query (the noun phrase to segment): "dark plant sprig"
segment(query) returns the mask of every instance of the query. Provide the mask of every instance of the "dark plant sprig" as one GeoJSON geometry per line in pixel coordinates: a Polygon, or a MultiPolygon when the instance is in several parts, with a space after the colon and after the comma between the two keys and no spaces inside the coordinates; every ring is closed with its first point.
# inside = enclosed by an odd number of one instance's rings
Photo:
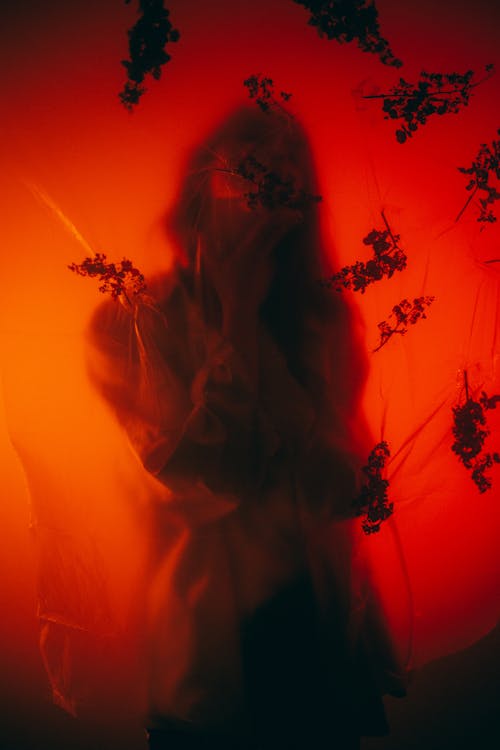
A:
{"type": "Polygon", "coordinates": [[[492,488],[492,481],[490,476],[487,476],[485,472],[490,469],[496,464],[500,464],[500,457],[499,453],[495,452],[493,453],[486,453],[477,458],[472,468],[471,473],[472,479],[478,488],[480,493],[483,493],[492,488]]]}
{"type": "MultiPolygon", "coordinates": [[[[254,99],[259,108],[264,112],[269,112],[272,110],[280,110],[291,118],[291,116],[283,107],[281,103],[275,94],[274,87],[274,83],[273,79],[257,74],[253,74],[244,80],[243,84],[248,90],[250,99],[254,99]]],[[[278,95],[283,102],[288,102],[293,94],[282,91],[278,95]]]]}
{"type": "Polygon", "coordinates": [[[379,531],[382,523],[393,514],[394,506],[388,499],[389,481],[383,475],[387,460],[390,456],[390,450],[387,441],[381,441],[375,445],[368,457],[367,463],[362,470],[366,480],[361,489],[360,493],[353,503],[357,516],[364,515],[365,517],[362,523],[363,531],[368,535],[379,531]]]}
{"type": "Polygon", "coordinates": [[[415,325],[418,321],[427,317],[426,312],[426,307],[430,306],[435,299],[435,296],[422,296],[413,299],[413,303],[406,299],[401,300],[398,304],[393,307],[388,319],[379,323],[378,326],[380,337],[380,343],[373,352],[379,351],[390,339],[394,334],[398,334],[402,335],[406,334],[410,325],[415,325]]]}
{"type": "MultiPolygon", "coordinates": [[[[126,69],[128,79],[119,97],[124,106],[131,112],[147,89],[142,85],[146,75],[150,74],[157,81],[161,76],[161,69],[171,58],[166,49],[166,44],[178,42],[180,36],[179,31],[174,28],[169,18],[169,11],[164,5],[163,0],[139,0],[139,11],[141,15],[136,24],[128,31],[130,60],[122,60],[122,64],[126,69]]],[[[131,0],[124,0],[128,5],[131,0]]]]}
{"type": "Polygon", "coordinates": [[[464,381],[466,398],[464,403],[458,404],[452,408],[453,416],[453,426],[452,430],[455,440],[452,446],[452,450],[471,473],[472,479],[481,494],[491,488],[492,484],[491,478],[484,473],[495,464],[500,464],[500,456],[498,452],[484,452],[484,443],[490,432],[487,427],[485,411],[495,409],[500,402],[500,395],[489,396],[483,391],[477,401],[470,395],[469,390],[467,371],[464,371],[464,381]]]}
{"type": "Polygon", "coordinates": [[[301,188],[297,187],[293,177],[281,174],[270,169],[250,154],[235,167],[216,168],[219,171],[237,176],[250,183],[255,188],[243,194],[249,208],[254,210],[260,207],[270,210],[285,207],[302,213],[323,199],[320,195],[314,195],[301,188]]]}
{"type": "MultiPolygon", "coordinates": [[[[480,211],[477,221],[493,223],[497,221],[497,217],[491,207],[500,197],[500,193],[496,186],[492,184],[492,179],[500,180],[500,139],[492,141],[491,145],[483,143],[480,148],[470,167],[458,167],[458,171],[470,177],[465,189],[471,193],[457,216],[455,222],[459,220],[478,192],[482,191],[484,197],[479,199],[480,211]]],[[[500,137],[500,129],[496,132],[500,137]]]]}
{"type": "Polygon", "coordinates": [[[102,253],[95,253],[94,257],[87,257],[79,264],[73,263],[67,268],[81,276],[98,279],[100,283],[99,291],[105,294],[109,294],[115,300],[122,296],[130,303],[132,297],[144,293],[146,289],[145,279],[142,273],[134,266],[130,260],[123,258],[119,264],[108,263],[106,255],[102,253]]]}
{"type": "Polygon", "coordinates": [[[308,24],[316,27],[320,36],[324,36],[330,40],[334,39],[341,43],[357,42],[359,48],[363,51],[378,55],[382,63],[390,66],[401,67],[402,61],[394,56],[387,40],[381,36],[378,17],[378,12],[374,0],[293,0],[311,12],[308,24]]]}
{"type": "Polygon", "coordinates": [[[373,247],[373,257],[367,262],[356,261],[354,264],[343,267],[339,272],[328,278],[321,281],[322,285],[340,292],[344,289],[359,291],[363,294],[368,286],[386,277],[391,278],[395,272],[404,270],[407,265],[407,256],[399,245],[400,235],[393,233],[383,211],[382,217],[386,227],[383,231],[374,229],[362,240],[364,244],[373,247]]]}
{"type": "Polygon", "coordinates": [[[422,126],[426,124],[428,118],[434,115],[444,115],[459,112],[461,108],[467,106],[473,89],[492,76],[494,72],[494,65],[487,65],[485,69],[486,75],[478,80],[474,80],[475,71],[469,70],[462,74],[454,72],[449,74],[421,72],[419,81],[415,84],[409,83],[403,77],[388,93],[368,95],[364,96],[365,99],[379,99],[383,100],[382,108],[385,119],[399,120],[401,124],[395,131],[396,140],[400,143],[404,143],[422,126]]]}
{"type": "Polygon", "coordinates": [[[250,155],[240,163],[236,169],[237,174],[254,185],[256,189],[244,194],[250,208],[254,209],[260,206],[270,210],[280,207],[285,207],[302,212],[322,200],[322,196],[310,194],[302,188],[297,187],[293,178],[289,176],[283,175],[269,169],[255,158],[250,155]]]}

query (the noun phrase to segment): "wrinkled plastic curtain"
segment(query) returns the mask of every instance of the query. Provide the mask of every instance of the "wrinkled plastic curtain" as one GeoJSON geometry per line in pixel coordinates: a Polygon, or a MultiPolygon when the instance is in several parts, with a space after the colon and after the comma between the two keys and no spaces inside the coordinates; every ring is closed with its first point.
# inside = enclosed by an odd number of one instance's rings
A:
{"type": "MultiPolygon", "coordinates": [[[[398,74],[354,48],[320,40],[306,24],[305,12],[294,3],[179,4],[175,19],[184,36],[160,84],[152,84],[132,118],[119,105],[116,94],[123,81],[118,62],[125,54],[122,36],[132,17],[118,8],[101,12],[100,4],[82,2],[25,20],[11,16],[13,29],[23,29],[18,46],[6,45],[10,63],[18,78],[10,82],[5,140],[9,145],[3,182],[6,210],[3,227],[5,280],[2,297],[2,358],[3,390],[10,435],[25,472],[31,496],[34,539],[38,552],[38,608],[43,642],[45,622],[58,623],[58,641],[42,643],[45,650],[70,648],[79,637],[81,701],[90,705],[111,674],[117,686],[134,673],[138,644],[135,624],[141,612],[141,578],[148,552],[144,533],[149,503],[164,490],[144,472],[115,421],[88,381],[84,357],[84,329],[101,296],[92,282],[71,275],[66,266],[88,252],[40,196],[41,189],[75,225],[93,248],[117,259],[125,255],[147,274],[167,269],[173,253],[164,230],[164,216],[175,198],[187,155],[233,106],[244,101],[243,79],[253,72],[267,73],[294,96],[289,106],[309,132],[321,187],[324,238],[338,267],[369,257],[361,239],[373,228],[383,229],[382,209],[408,255],[408,269],[351,297],[363,322],[369,367],[363,405],[375,441],[386,440],[392,451],[387,473],[395,514],[377,534],[362,539],[360,553],[368,559],[371,579],[380,596],[402,660],[410,668],[463,647],[485,634],[497,621],[499,568],[496,532],[499,520],[500,471],[491,470],[493,488],[482,496],[452,451],[452,407],[463,400],[465,369],[474,395],[500,393],[498,356],[499,286],[498,226],[480,227],[472,205],[458,224],[453,221],[468,196],[456,167],[469,164],[481,142],[493,139],[498,125],[498,82],[495,78],[476,91],[467,111],[428,123],[407,145],[396,144],[391,123],[384,121],[378,104],[361,98],[394,83],[398,74]],[[388,317],[394,303],[424,295],[436,296],[427,317],[375,353],[378,342],[377,324],[388,317]],[[40,28],[54,44],[45,48],[40,28]]],[[[490,63],[492,40],[464,10],[449,19],[450,39],[437,55],[439,36],[428,27],[429,7],[408,5],[412,30],[394,2],[380,3],[394,45],[408,64],[408,79],[423,67],[458,70],[490,63]],[[425,34],[430,42],[426,51],[415,40],[425,34]],[[468,48],[459,35],[468,27],[468,48]]],[[[488,413],[490,450],[500,449],[499,409],[488,413]]],[[[53,685],[58,699],[69,711],[75,708],[59,690],[76,676],[59,674],[53,685]]],[[[453,13],[453,3],[444,4],[440,14],[453,13]]]]}

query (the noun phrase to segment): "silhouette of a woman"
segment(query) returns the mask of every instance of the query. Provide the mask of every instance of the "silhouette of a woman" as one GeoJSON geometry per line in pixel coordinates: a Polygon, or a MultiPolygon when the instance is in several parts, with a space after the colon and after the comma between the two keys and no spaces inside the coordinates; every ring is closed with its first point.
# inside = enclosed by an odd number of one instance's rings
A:
{"type": "Polygon", "coordinates": [[[107,363],[93,377],[125,428],[145,468],[171,491],[153,510],[151,581],[148,596],[148,720],[150,748],[357,748],[361,733],[384,731],[384,718],[373,662],[365,642],[367,603],[352,564],[353,529],[352,501],[359,489],[357,475],[368,439],[357,401],[366,371],[348,306],[318,284],[327,263],[320,246],[315,180],[306,137],[296,121],[280,111],[238,110],[194,153],[169,225],[180,256],[171,273],[148,284],[148,293],[127,306],[109,302],[99,309],[92,323],[92,335],[107,363]]]}

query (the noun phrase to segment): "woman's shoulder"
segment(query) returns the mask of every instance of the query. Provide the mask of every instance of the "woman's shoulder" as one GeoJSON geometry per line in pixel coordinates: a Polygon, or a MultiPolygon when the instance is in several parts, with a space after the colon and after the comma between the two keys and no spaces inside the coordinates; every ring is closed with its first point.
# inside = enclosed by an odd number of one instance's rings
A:
{"type": "Polygon", "coordinates": [[[107,298],[94,310],[88,323],[86,332],[88,343],[99,350],[111,352],[121,348],[130,346],[130,338],[140,311],[150,310],[155,312],[157,316],[163,318],[170,333],[170,338],[179,335],[179,329],[183,328],[186,317],[187,299],[187,293],[180,274],[175,270],[156,275],[147,280],[146,288],[139,299],[133,300],[131,305],[125,304],[119,298],[113,299],[107,298]]]}

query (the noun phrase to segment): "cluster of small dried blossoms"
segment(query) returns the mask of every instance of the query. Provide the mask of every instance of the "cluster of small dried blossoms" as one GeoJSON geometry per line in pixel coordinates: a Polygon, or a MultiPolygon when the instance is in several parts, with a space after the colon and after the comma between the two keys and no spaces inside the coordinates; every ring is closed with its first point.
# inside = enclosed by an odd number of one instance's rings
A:
{"type": "Polygon", "coordinates": [[[314,204],[322,200],[321,195],[313,195],[301,188],[297,187],[292,177],[283,175],[269,169],[254,157],[249,155],[235,168],[234,173],[251,183],[255,188],[243,194],[250,209],[261,207],[271,210],[276,208],[283,207],[302,212],[314,204]]]}
{"type": "Polygon", "coordinates": [[[474,71],[469,70],[462,74],[454,72],[449,74],[421,72],[419,80],[414,84],[400,78],[398,83],[385,94],[374,94],[365,96],[366,99],[381,99],[385,119],[400,120],[400,125],[395,132],[396,139],[399,143],[403,143],[413,136],[419,127],[423,126],[432,115],[457,114],[462,107],[467,106],[473,89],[493,74],[494,70],[493,65],[487,65],[486,70],[486,76],[478,82],[474,80],[474,71]]]}
{"type": "Polygon", "coordinates": [[[363,51],[378,55],[383,64],[396,67],[401,67],[402,63],[393,53],[387,40],[381,36],[377,9],[373,0],[293,0],[303,6],[311,13],[308,24],[317,28],[319,35],[325,37],[330,40],[334,39],[340,43],[357,42],[359,48],[363,51]]]}
{"type": "Polygon", "coordinates": [[[365,515],[362,524],[363,531],[367,534],[372,534],[379,531],[382,523],[392,515],[394,508],[393,503],[388,501],[388,493],[389,481],[383,475],[387,460],[390,456],[390,450],[387,441],[380,441],[370,452],[367,463],[362,470],[366,480],[358,496],[353,503],[357,516],[365,515]]]}
{"type": "MultiPolygon", "coordinates": [[[[250,98],[254,100],[262,112],[270,112],[271,110],[282,109],[282,104],[276,96],[274,90],[274,83],[273,79],[257,74],[253,74],[242,83],[248,90],[250,98]]],[[[278,97],[284,102],[288,102],[293,94],[281,91],[278,97]]]]}
{"type": "Polygon", "coordinates": [[[393,306],[391,314],[388,319],[379,323],[378,326],[380,337],[380,343],[374,351],[376,352],[386,344],[394,334],[404,335],[408,330],[408,325],[415,325],[418,321],[427,317],[426,313],[426,309],[435,300],[435,296],[422,296],[413,299],[413,303],[406,299],[401,300],[397,305],[393,306]]]}
{"type": "Polygon", "coordinates": [[[467,379],[467,372],[464,372],[466,399],[464,403],[453,406],[453,435],[455,440],[451,448],[466,468],[471,472],[471,477],[481,493],[483,493],[492,487],[491,478],[485,474],[487,470],[500,463],[500,454],[496,452],[484,452],[484,443],[490,432],[486,425],[486,412],[495,408],[500,402],[500,395],[489,396],[483,391],[477,401],[469,393],[467,379]]]}
{"type": "MultiPolygon", "coordinates": [[[[459,167],[458,171],[470,177],[466,189],[471,194],[455,220],[458,221],[472,200],[479,191],[483,193],[483,197],[479,199],[480,211],[477,221],[491,223],[496,222],[497,218],[492,209],[492,205],[500,198],[500,193],[497,188],[500,177],[500,139],[492,141],[490,145],[483,143],[480,148],[470,167],[459,167]]],[[[500,129],[496,132],[500,137],[500,129]]]]}
{"type": "Polygon", "coordinates": [[[390,278],[395,272],[405,270],[407,263],[407,256],[399,245],[400,236],[392,233],[390,229],[380,230],[373,229],[363,240],[364,244],[373,247],[373,257],[366,262],[357,261],[353,264],[344,267],[338,272],[329,278],[322,280],[322,285],[340,291],[347,289],[364,293],[367,287],[385,277],[390,278]]]}
{"type": "Polygon", "coordinates": [[[144,276],[138,269],[134,267],[131,261],[124,258],[117,264],[107,262],[107,256],[102,253],[97,253],[92,257],[87,257],[79,264],[73,263],[67,268],[81,276],[92,278],[97,278],[100,283],[99,292],[111,295],[112,299],[116,300],[122,295],[128,300],[146,291],[146,286],[144,276]]]}
{"type": "MultiPolygon", "coordinates": [[[[138,21],[128,32],[130,60],[122,60],[122,65],[126,68],[128,80],[119,95],[122,104],[130,111],[136,106],[146,89],[142,84],[146,76],[150,75],[157,80],[161,77],[161,68],[172,58],[166,50],[167,43],[176,43],[180,37],[179,31],[173,27],[169,17],[169,11],[164,5],[163,0],[139,0],[139,10],[141,15],[138,21]]],[[[132,0],[124,0],[128,4],[132,0]]]]}

